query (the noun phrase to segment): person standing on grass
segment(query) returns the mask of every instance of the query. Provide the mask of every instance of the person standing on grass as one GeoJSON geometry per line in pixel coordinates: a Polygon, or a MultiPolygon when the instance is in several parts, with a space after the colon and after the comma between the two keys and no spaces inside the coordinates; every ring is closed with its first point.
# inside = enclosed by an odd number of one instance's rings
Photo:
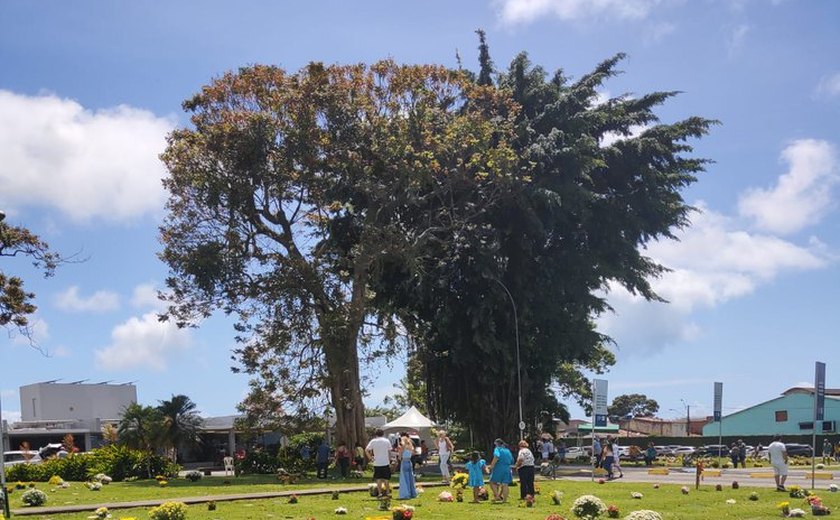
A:
{"type": "Polygon", "coordinates": [[[774,477],[777,491],[785,491],[785,483],[788,472],[788,456],[785,445],[781,441],[781,435],[776,435],[773,442],[768,447],[768,453],[770,462],[774,470],[774,477]]]}
{"type": "Polygon", "coordinates": [[[646,450],[644,458],[645,466],[650,467],[653,463],[657,456],[657,451],[655,447],[653,442],[649,442],[649,444],[646,450]]]}
{"type": "Polygon", "coordinates": [[[349,469],[351,457],[350,451],[347,447],[345,442],[341,441],[338,445],[335,456],[336,456],[336,461],[339,468],[340,472],[342,478],[347,478],[349,474],[349,469]]]}
{"type": "Polygon", "coordinates": [[[354,449],[354,460],[356,467],[358,471],[362,471],[366,470],[366,460],[365,451],[361,444],[357,442],[354,449]]]}
{"type": "Polygon", "coordinates": [[[369,441],[366,450],[368,457],[373,462],[373,477],[377,486],[377,494],[381,496],[390,494],[390,479],[391,475],[390,460],[391,443],[384,436],[384,431],[380,428],[374,431],[375,437],[369,441]]]}
{"type": "Polygon", "coordinates": [[[831,442],[826,437],[823,444],[823,464],[829,464],[832,458],[833,448],[831,442]]]}
{"type": "Polygon", "coordinates": [[[497,438],[494,442],[494,456],[490,464],[486,469],[490,476],[490,486],[493,493],[495,502],[506,502],[509,494],[509,486],[512,482],[511,471],[511,467],[514,461],[511,451],[507,448],[503,440],[497,438]]]}
{"type": "Polygon", "coordinates": [[[619,474],[618,478],[623,478],[623,471],[620,464],[620,448],[616,440],[610,437],[609,440],[610,445],[610,449],[613,454],[613,471],[618,470],[619,474]]]}
{"type": "Polygon", "coordinates": [[[593,445],[593,455],[595,459],[595,468],[601,467],[603,451],[602,446],[598,438],[594,436],[593,445]]]}
{"type": "Polygon", "coordinates": [[[454,445],[448,436],[447,436],[445,431],[438,431],[437,445],[440,461],[440,468],[442,476],[442,482],[448,485],[450,480],[449,459],[451,454],[454,449],[454,445]]]}
{"type": "Polygon", "coordinates": [[[399,498],[403,500],[417,497],[416,483],[413,471],[412,457],[415,450],[414,444],[407,433],[403,433],[401,437],[400,448],[400,455],[399,498]]]}
{"type": "Polygon", "coordinates": [[[535,462],[533,453],[530,450],[527,441],[521,440],[518,445],[519,450],[514,468],[518,470],[520,489],[520,497],[523,501],[529,494],[532,498],[536,495],[534,482],[535,472],[535,462]]]}
{"type": "Polygon", "coordinates": [[[479,503],[480,493],[481,489],[484,485],[484,481],[483,472],[486,466],[486,461],[480,457],[479,451],[473,451],[470,456],[470,460],[466,463],[465,468],[469,474],[468,484],[473,490],[473,503],[479,503]]]}
{"type": "Polygon", "coordinates": [[[317,470],[316,476],[320,479],[327,479],[327,470],[329,462],[330,448],[326,440],[322,440],[316,451],[316,466],[317,470]]]}
{"type": "Polygon", "coordinates": [[[738,460],[742,468],[746,468],[747,449],[746,445],[742,439],[737,440],[738,452],[738,460]]]}

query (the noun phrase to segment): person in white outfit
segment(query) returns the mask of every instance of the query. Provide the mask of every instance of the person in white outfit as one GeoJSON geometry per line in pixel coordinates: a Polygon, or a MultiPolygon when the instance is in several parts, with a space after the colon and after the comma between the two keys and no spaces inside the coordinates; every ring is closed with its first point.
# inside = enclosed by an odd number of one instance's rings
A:
{"type": "Polygon", "coordinates": [[[449,461],[452,451],[454,451],[454,445],[447,435],[445,431],[438,431],[437,446],[440,459],[440,466],[443,482],[448,484],[450,480],[449,461]]]}
{"type": "Polygon", "coordinates": [[[777,491],[785,491],[785,483],[788,472],[787,462],[788,464],[788,456],[785,445],[781,441],[781,435],[776,435],[773,442],[768,447],[768,453],[770,462],[774,470],[774,475],[777,491]]]}

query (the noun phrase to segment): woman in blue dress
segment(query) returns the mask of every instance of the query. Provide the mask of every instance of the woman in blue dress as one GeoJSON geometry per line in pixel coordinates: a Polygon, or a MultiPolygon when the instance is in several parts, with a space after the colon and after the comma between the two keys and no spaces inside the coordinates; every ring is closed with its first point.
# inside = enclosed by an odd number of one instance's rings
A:
{"type": "Polygon", "coordinates": [[[494,495],[494,501],[506,502],[509,494],[509,485],[512,481],[511,466],[513,463],[513,458],[512,454],[501,439],[495,439],[494,446],[493,459],[487,469],[490,474],[490,486],[494,495]]]}
{"type": "Polygon", "coordinates": [[[399,484],[399,499],[409,499],[417,497],[416,484],[413,470],[413,466],[411,458],[414,453],[414,445],[407,433],[401,435],[400,450],[400,459],[401,457],[399,484]]]}

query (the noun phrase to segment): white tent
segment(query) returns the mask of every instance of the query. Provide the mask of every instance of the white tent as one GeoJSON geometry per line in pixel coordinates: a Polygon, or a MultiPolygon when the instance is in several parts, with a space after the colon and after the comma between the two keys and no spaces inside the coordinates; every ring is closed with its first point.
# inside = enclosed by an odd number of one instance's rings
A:
{"type": "Polygon", "coordinates": [[[437,425],[428,418],[423,415],[416,407],[413,406],[401,416],[393,421],[387,423],[382,427],[386,432],[390,430],[417,430],[435,427],[437,425]]]}

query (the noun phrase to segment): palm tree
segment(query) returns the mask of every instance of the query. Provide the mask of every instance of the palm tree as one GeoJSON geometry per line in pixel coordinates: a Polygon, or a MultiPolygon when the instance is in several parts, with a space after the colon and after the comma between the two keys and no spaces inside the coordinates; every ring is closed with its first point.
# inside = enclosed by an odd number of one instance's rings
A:
{"type": "MultiPolygon", "coordinates": [[[[150,406],[144,406],[134,403],[125,407],[118,429],[119,442],[131,448],[145,451],[149,456],[155,452],[161,435],[162,425],[162,416],[158,410],[150,406]]],[[[151,478],[151,464],[150,457],[146,456],[147,475],[151,478]]]]}
{"type": "Polygon", "coordinates": [[[196,410],[196,404],[188,397],[184,395],[173,395],[170,400],[160,401],[157,411],[161,414],[162,418],[161,440],[166,447],[169,456],[173,462],[177,462],[178,449],[183,447],[197,444],[199,440],[199,428],[203,421],[196,410]]]}

